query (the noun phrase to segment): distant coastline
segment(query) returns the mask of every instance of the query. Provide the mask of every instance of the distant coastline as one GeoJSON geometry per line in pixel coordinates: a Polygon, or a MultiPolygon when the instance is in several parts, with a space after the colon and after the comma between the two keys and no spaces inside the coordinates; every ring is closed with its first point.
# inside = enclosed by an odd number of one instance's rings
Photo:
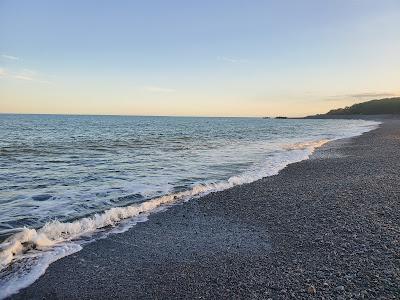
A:
{"type": "Polygon", "coordinates": [[[343,108],[335,109],[331,110],[325,114],[321,114],[313,115],[305,117],[307,119],[355,119],[353,118],[362,119],[376,119],[377,117],[382,118],[398,118],[400,115],[400,97],[396,97],[392,98],[388,98],[371,100],[366,102],[359,103],[343,108]]]}

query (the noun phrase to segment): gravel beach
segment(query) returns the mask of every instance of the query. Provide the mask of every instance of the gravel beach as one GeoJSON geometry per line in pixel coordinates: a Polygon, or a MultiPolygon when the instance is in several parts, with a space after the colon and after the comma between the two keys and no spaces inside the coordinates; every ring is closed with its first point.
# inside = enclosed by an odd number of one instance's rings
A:
{"type": "Polygon", "coordinates": [[[151,215],[147,222],[139,223],[124,233],[113,235],[86,245],[80,252],[53,263],[42,277],[29,287],[14,295],[13,299],[258,299],[400,299],[400,120],[387,119],[379,128],[356,138],[332,142],[317,150],[310,159],[290,165],[275,176],[265,178],[256,182],[205,196],[151,215]]]}

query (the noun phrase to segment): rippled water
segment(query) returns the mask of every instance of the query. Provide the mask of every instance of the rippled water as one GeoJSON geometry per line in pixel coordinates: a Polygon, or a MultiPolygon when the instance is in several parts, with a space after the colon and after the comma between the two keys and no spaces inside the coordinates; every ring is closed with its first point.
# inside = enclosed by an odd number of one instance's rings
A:
{"type": "Polygon", "coordinates": [[[361,126],[371,124],[363,121],[333,120],[271,120],[248,118],[199,118],[92,116],[0,115],[0,235],[7,235],[24,226],[39,227],[49,220],[56,218],[63,221],[81,217],[116,206],[121,206],[166,194],[186,190],[199,183],[216,182],[258,167],[264,160],[275,156],[278,160],[280,152],[288,151],[290,145],[307,141],[316,141],[350,135],[361,126]]]}
{"type": "MultiPolygon", "coordinates": [[[[177,199],[186,199],[214,190],[221,190],[239,184],[247,183],[274,174],[289,163],[307,158],[316,146],[330,140],[357,135],[376,126],[376,122],[349,120],[285,120],[246,118],[137,117],[121,116],[0,115],[0,240],[18,232],[0,245],[0,269],[6,267],[27,251],[27,244],[35,244],[36,250],[76,239],[82,233],[92,232],[105,226],[115,225],[118,221],[151,211],[161,205],[173,203],[177,199]]],[[[0,285],[7,285],[10,273],[0,278],[0,285]]]]}

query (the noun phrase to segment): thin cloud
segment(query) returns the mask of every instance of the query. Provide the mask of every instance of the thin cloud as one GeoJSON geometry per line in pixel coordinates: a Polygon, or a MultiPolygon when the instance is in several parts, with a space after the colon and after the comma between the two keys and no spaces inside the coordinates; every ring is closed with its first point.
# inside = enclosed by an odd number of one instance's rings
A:
{"type": "Polygon", "coordinates": [[[31,69],[24,68],[26,69],[22,69],[22,73],[26,74],[35,75],[39,72],[36,71],[31,69]]]}
{"type": "Polygon", "coordinates": [[[368,98],[375,97],[379,98],[384,97],[392,97],[396,96],[396,94],[390,93],[375,93],[371,92],[369,93],[367,92],[365,93],[351,94],[347,96],[354,98],[368,98]]]}
{"type": "Polygon", "coordinates": [[[13,75],[13,78],[23,80],[30,81],[34,81],[34,78],[33,78],[29,76],[24,75],[20,75],[16,74],[18,75],[13,75]]]}
{"type": "Polygon", "coordinates": [[[156,86],[145,86],[144,89],[145,90],[149,92],[167,93],[175,92],[176,91],[175,89],[167,88],[156,86]]]}
{"type": "Polygon", "coordinates": [[[228,62],[233,63],[247,63],[250,61],[246,59],[237,58],[231,57],[221,56],[217,58],[219,59],[219,60],[228,62]]]}
{"type": "Polygon", "coordinates": [[[374,98],[378,98],[393,97],[397,96],[397,95],[393,93],[383,92],[365,92],[361,93],[348,94],[340,95],[336,95],[328,97],[325,101],[333,101],[331,102],[338,101],[347,101],[352,100],[354,101],[359,99],[374,98]]]}
{"type": "Polygon", "coordinates": [[[7,73],[6,69],[2,68],[0,68],[0,77],[3,77],[7,75],[7,73]]]}
{"type": "Polygon", "coordinates": [[[26,81],[29,81],[43,83],[49,84],[50,82],[41,78],[36,71],[28,69],[24,69],[20,71],[16,72],[10,72],[4,68],[0,68],[0,78],[8,78],[26,81]]]}
{"type": "Polygon", "coordinates": [[[1,57],[9,60],[19,60],[19,57],[14,56],[5,54],[2,54],[1,57]]]}
{"type": "Polygon", "coordinates": [[[23,69],[22,71],[13,75],[14,78],[22,80],[30,81],[34,81],[36,78],[37,72],[29,69],[23,69]]]}

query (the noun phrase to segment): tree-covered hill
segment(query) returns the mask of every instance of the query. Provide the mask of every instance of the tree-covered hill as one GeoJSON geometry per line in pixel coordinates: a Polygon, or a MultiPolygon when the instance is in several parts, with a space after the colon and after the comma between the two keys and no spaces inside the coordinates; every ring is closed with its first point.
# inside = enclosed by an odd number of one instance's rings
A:
{"type": "Polygon", "coordinates": [[[373,100],[361,103],[355,104],[351,106],[343,108],[335,109],[330,111],[325,115],[368,115],[391,114],[400,114],[400,97],[396,97],[394,98],[388,98],[376,100],[373,100]]]}

